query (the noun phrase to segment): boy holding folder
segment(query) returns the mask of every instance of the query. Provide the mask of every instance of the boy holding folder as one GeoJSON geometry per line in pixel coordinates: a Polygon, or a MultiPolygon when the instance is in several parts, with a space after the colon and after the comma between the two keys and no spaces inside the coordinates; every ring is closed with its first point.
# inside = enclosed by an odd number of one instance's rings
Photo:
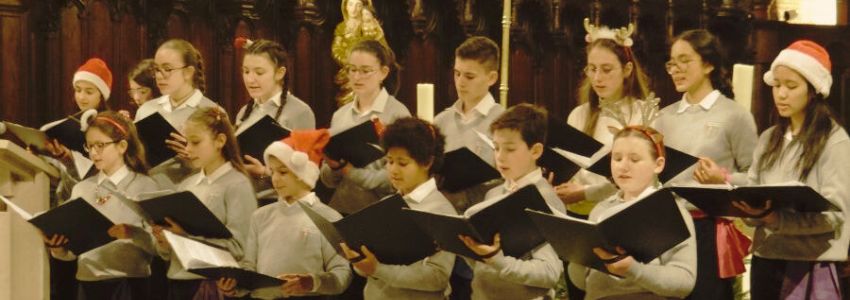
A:
{"type": "MultiPolygon", "coordinates": [[[[487,193],[484,201],[469,208],[464,215],[469,216],[503,199],[500,195],[508,194],[528,185],[535,185],[553,212],[564,214],[565,208],[548,181],[543,177],[541,168],[536,165],[543,152],[547,126],[546,111],[531,104],[519,104],[509,109],[490,125],[490,130],[494,137],[496,166],[505,181],[504,185],[495,187],[487,193]]],[[[522,257],[511,257],[504,254],[501,249],[499,233],[495,235],[493,245],[480,244],[470,237],[464,236],[460,237],[469,249],[485,258],[481,261],[467,260],[473,270],[472,291],[472,299],[536,299],[552,294],[552,289],[557,283],[563,271],[563,266],[550,244],[544,244],[522,257]]]]}

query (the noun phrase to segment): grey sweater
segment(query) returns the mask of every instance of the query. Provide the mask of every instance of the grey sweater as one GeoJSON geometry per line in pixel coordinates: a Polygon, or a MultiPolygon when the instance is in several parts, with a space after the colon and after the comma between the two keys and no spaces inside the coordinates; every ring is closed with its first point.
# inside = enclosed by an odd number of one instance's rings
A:
{"type": "MultiPolygon", "coordinates": [[[[638,262],[633,264],[622,279],[608,274],[573,263],[569,264],[568,273],[570,280],[578,287],[586,291],[586,299],[599,299],[604,297],[648,293],[664,297],[683,298],[690,294],[695,284],[696,278],[696,265],[697,259],[693,220],[680,201],[677,201],[679,208],[691,235],[687,240],[663,253],[662,255],[646,264],[638,262]]],[[[596,222],[600,221],[600,215],[608,209],[623,204],[623,200],[618,194],[597,204],[591,212],[589,219],[596,222]]],[[[656,189],[648,188],[641,196],[647,196],[656,189]]]]}
{"type": "MultiPolygon", "coordinates": [[[[315,115],[309,105],[291,93],[287,93],[283,109],[276,120],[279,124],[288,129],[293,130],[315,129],[315,115]]],[[[275,118],[281,103],[282,91],[261,105],[255,101],[251,101],[248,105],[255,105],[250,114],[244,122],[241,121],[247,109],[247,105],[242,107],[236,115],[234,124],[237,131],[244,125],[250,126],[261,118],[266,115],[275,118]]]]}
{"type": "MultiPolygon", "coordinates": [[[[320,178],[325,185],[336,189],[328,205],[343,214],[349,214],[365,207],[392,193],[393,189],[389,182],[384,165],[384,159],[380,159],[362,168],[353,168],[346,176],[339,171],[335,171],[323,163],[320,178]]],[[[376,117],[386,126],[398,118],[411,116],[410,110],[383,89],[374,102],[369,112],[361,112],[357,110],[355,104],[357,100],[347,103],[337,110],[333,115],[330,126],[331,135],[338,133],[376,117]]]]}
{"type": "MultiPolygon", "coordinates": [[[[766,226],[759,220],[745,219],[750,225],[757,226],[752,247],[754,255],[765,258],[801,261],[845,261],[847,257],[850,240],[850,225],[847,221],[850,217],[850,162],[850,140],[846,131],[836,124],[818,160],[803,184],[811,187],[829,201],[835,207],[822,213],[804,213],[791,210],[778,210],[779,221],[771,226],[766,226]]],[[[763,155],[770,135],[777,127],[771,127],[760,136],[753,158],[754,164],[749,173],[749,182],[754,185],[786,183],[799,180],[799,171],[794,167],[802,152],[800,143],[787,134],[780,159],[773,167],[760,173],[758,171],[758,158],[763,155]]]]}
{"type": "MultiPolygon", "coordinates": [[[[494,152],[488,145],[484,145],[476,135],[476,131],[492,138],[489,128],[490,124],[506,110],[494,101],[492,95],[488,94],[471,112],[472,116],[468,121],[463,119],[460,99],[456,101],[453,105],[436,115],[433,122],[440,130],[446,138],[445,151],[447,152],[467,146],[476,154],[492,164],[494,163],[494,152]],[[470,141],[476,141],[471,146],[470,141]]],[[[500,184],[503,180],[493,180],[453,193],[445,192],[445,195],[455,207],[458,212],[462,212],[483,200],[486,192],[500,184]]]]}
{"type": "MultiPolygon", "coordinates": [[[[298,203],[289,204],[279,198],[278,202],[264,206],[253,213],[245,247],[245,255],[241,263],[245,268],[274,277],[284,274],[311,274],[314,282],[314,291],[308,295],[333,295],[342,293],[348,286],[351,280],[351,270],[348,263],[323,236],[298,203]]],[[[330,221],[335,221],[341,218],[340,214],[321,202],[313,192],[298,200],[305,204],[330,221]]],[[[250,295],[255,298],[272,299],[283,297],[279,287],[256,290],[250,295]]]]}
{"type": "MultiPolygon", "coordinates": [[[[374,274],[368,278],[364,291],[364,299],[443,299],[449,285],[449,279],[455,260],[455,254],[443,251],[439,251],[431,256],[408,265],[398,265],[378,264],[374,274]]],[[[406,203],[413,209],[448,215],[456,215],[454,208],[437,188],[435,180],[432,178],[419,186],[412,192],[404,197],[406,203]]]]}
{"type": "Polygon", "coordinates": [[[152,235],[143,229],[142,219],[131,211],[115,211],[115,209],[129,209],[119,205],[121,200],[116,198],[108,189],[123,192],[122,197],[138,201],[137,197],[142,193],[157,190],[157,185],[150,177],[130,171],[125,167],[118,171],[110,178],[101,173],[96,176],[92,176],[80,182],[73,187],[71,199],[81,198],[99,210],[104,210],[108,217],[111,214],[127,216],[126,224],[135,226],[134,234],[132,239],[115,240],[105,245],[81,254],[75,254],[68,251],[66,256],[56,257],[57,259],[70,261],[76,258],[78,267],[76,277],[80,281],[97,281],[118,278],[132,277],[136,278],[150,276],[150,265],[151,257],[155,254],[152,235]],[[108,200],[102,204],[98,204],[98,199],[109,196],[108,200]]]}
{"type": "MultiPolygon", "coordinates": [[[[472,299],[538,299],[545,296],[551,296],[554,288],[563,272],[563,265],[551,245],[545,243],[525,256],[518,258],[507,256],[501,252],[495,256],[483,262],[465,259],[473,271],[472,290],[472,299]]],[[[553,188],[542,176],[542,171],[538,168],[516,182],[516,189],[531,184],[535,184],[552,210],[561,214],[565,214],[565,207],[556,194],[553,188]]],[[[511,192],[504,184],[489,191],[484,201],[471,207],[464,214],[469,216],[498,201],[499,197],[511,192]]]]}

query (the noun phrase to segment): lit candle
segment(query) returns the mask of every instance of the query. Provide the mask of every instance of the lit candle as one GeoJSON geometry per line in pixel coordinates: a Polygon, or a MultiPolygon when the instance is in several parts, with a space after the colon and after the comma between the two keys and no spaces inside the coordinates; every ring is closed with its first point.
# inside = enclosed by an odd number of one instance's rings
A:
{"type": "Polygon", "coordinates": [[[429,83],[418,83],[417,86],[417,116],[421,119],[425,120],[429,122],[433,122],[434,114],[434,85],[429,83]]]}
{"type": "Polygon", "coordinates": [[[735,96],[735,101],[742,105],[747,111],[751,111],[752,94],[754,87],[754,68],[752,65],[736,64],[733,67],[732,84],[733,92],[735,96]]]}

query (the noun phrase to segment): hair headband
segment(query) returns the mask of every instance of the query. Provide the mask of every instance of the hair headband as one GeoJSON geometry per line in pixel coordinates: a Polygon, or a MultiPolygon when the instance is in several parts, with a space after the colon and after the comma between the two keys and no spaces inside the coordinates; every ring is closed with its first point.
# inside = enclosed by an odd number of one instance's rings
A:
{"type": "Polygon", "coordinates": [[[654,134],[649,131],[645,126],[627,126],[622,130],[632,130],[637,131],[641,133],[647,137],[652,142],[659,157],[665,157],[665,153],[662,145],[660,140],[657,140],[654,136],[654,134]]]}
{"type": "Polygon", "coordinates": [[[128,136],[127,130],[116,121],[108,117],[104,116],[100,116],[95,119],[96,120],[100,120],[109,123],[119,130],[124,136],[128,136]]]}

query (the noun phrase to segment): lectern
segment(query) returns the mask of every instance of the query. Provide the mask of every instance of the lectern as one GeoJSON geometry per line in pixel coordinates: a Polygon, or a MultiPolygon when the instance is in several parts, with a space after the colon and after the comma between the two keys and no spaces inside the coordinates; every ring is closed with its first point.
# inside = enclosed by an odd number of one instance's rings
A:
{"type": "MultiPolygon", "coordinates": [[[[49,299],[49,272],[47,254],[38,230],[4,205],[0,204],[0,300],[27,299],[49,299]]],[[[0,193],[28,212],[33,213],[44,211],[49,208],[49,179],[58,176],[58,171],[38,157],[9,141],[0,139],[0,193]]]]}

